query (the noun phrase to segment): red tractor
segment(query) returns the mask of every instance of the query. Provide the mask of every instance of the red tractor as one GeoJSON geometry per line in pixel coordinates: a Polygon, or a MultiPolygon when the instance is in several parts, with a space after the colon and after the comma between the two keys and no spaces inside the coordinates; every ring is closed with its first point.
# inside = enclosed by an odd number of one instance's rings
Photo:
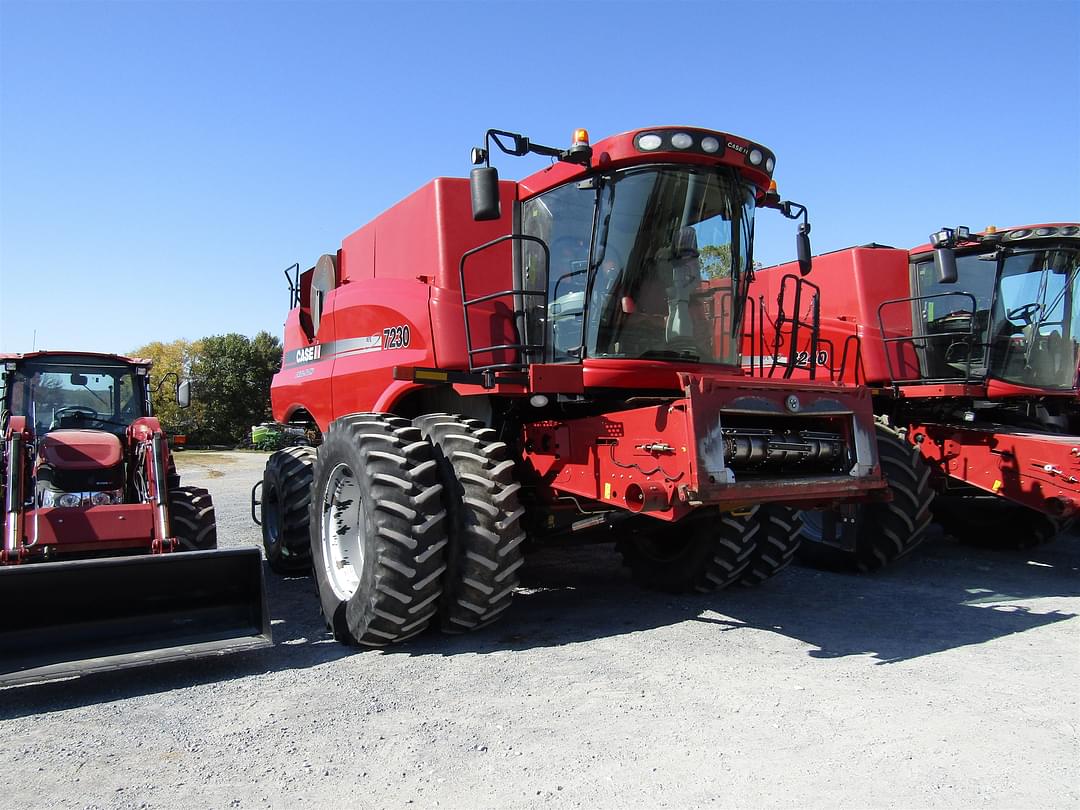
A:
{"type": "MultiPolygon", "coordinates": [[[[7,619],[0,634],[0,685],[265,646],[271,643],[262,594],[261,561],[254,550],[216,551],[215,511],[207,490],[180,484],[161,425],[151,414],[148,360],[83,352],[36,352],[0,355],[3,382],[0,415],[4,439],[2,457],[3,544],[0,548],[0,610],[7,619]]],[[[177,386],[177,399],[186,407],[190,389],[186,382],[177,386]]]]}
{"type": "Polygon", "coordinates": [[[474,154],[471,180],[437,178],[352,234],[305,272],[289,268],[292,308],[285,323],[284,361],[272,384],[273,417],[320,434],[319,447],[286,449],[270,457],[260,486],[265,552],[272,568],[284,573],[314,570],[324,616],[338,640],[374,646],[407,639],[433,623],[449,633],[468,630],[496,619],[509,605],[527,544],[615,541],[639,584],[670,591],[700,591],[766,580],[792,559],[800,533],[792,506],[835,505],[885,494],[877,462],[868,392],[828,383],[752,380],[742,371],[740,338],[751,268],[754,210],[764,206],[801,219],[799,255],[810,261],[805,207],[782,201],[770,186],[775,156],[758,143],[720,132],[686,127],[658,127],[619,134],[591,146],[583,129],[566,150],[536,144],[518,134],[492,130],[474,154]],[[552,165],[518,182],[500,181],[489,160],[492,145],[511,155],[551,156],[552,165]]]}
{"type": "Polygon", "coordinates": [[[823,555],[868,570],[885,565],[916,547],[932,517],[959,540],[1000,547],[1025,548],[1049,541],[1061,533],[1080,509],[1080,410],[1077,377],[1080,344],[1080,224],[1058,223],[973,233],[968,228],[944,229],[932,236],[932,243],[907,251],[872,244],[814,257],[815,282],[797,303],[790,282],[796,273],[793,264],[758,272],[752,290],[759,301],[758,318],[778,325],[774,344],[755,343],[755,374],[794,379],[823,377],[871,391],[880,426],[879,454],[894,495],[891,503],[872,507],[890,512],[886,532],[866,521],[868,509],[854,506],[804,515],[804,538],[831,547],[823,555]]]}

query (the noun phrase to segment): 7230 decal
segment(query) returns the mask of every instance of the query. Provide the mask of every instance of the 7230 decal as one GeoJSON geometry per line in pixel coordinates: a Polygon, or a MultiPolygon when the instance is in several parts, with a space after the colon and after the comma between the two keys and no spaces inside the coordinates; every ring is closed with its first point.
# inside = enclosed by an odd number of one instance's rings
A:
{"type": "Polygon", "coordinates": [[[385,328],[383,331],[382,350],[391,349],[404,348],[409,346],[411,337],[410,327],[407,325],[403,325],[385,328]]]}

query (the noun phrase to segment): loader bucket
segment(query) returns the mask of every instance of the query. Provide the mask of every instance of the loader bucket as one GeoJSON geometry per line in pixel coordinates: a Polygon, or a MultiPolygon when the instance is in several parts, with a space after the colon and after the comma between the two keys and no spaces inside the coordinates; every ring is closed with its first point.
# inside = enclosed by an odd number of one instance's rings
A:
{"type": "Polygon", "coordinates": [[[264,593],[260,550],[251,548],[28,564],[0,569],[0,686],[31,682],[164,662],[257,649],[273,644],[264,593]]]}

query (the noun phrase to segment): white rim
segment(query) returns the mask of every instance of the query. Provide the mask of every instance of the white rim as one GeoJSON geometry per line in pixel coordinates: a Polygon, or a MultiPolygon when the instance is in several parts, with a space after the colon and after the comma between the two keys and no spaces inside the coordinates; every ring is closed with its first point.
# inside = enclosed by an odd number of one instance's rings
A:
{"type": "Polygon", "coordinates": [[[366,512],[355,475],[347,465],[339,464],[332,471],[323,492],[320,540],[323,552],[323,566],[328,581],[335,595],[343,601],[348,600],[358,589],[364,562],[363,546],[361,536],[366,512]]]}

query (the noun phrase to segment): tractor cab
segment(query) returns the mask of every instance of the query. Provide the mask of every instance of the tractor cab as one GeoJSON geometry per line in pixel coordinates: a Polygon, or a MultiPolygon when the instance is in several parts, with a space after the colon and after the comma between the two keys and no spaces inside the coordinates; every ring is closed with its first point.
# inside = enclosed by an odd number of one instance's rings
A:
{"type": "Polygon", "coordinates": [[[528,329],[546,349],[545,363],[591,358],[646,359],[738,365],[738,335],[745,285],[749,277],[755,199],[754,188],[732,168],[683,165],[645,165],[597,174],[584,183],[571,182],[523,202],[521,209],[522,232],[552,245],[549,271],[545,274],[545,252],[538,242],[524,242],[523,287],[547,292],[547,318],[539,295],[526,299],[528,329]]]}
{"type": "Polygon", "coordinates": [[[13,415],[26,417],[39,438],[55,430],[95,430],[122,435],[133,421],[150,413],[146,382],[149,363],[83,355],[49,355],[8,364],[6,409],[13,415]]]}
{"type": "Polygon", "coordinates": [[[37,507],[83,507],[122,504],[125,499],[125,465],[129,426],[137,419],[151,415],[146,382],[150,362],[109,356],[41,353],[5,363],[5,409],[14,417],[22,417],[34,442],[33,477],[37,507]]]}
{"type": "Polygon", "coordinates": [[[922,380],[997,381],[1027,389],[1066,391],[1076,388],[1080,338],[1080,228],[1074,225],[1014,229],[1004,233],[991,232],[978,236],[957,237],[951,229],[936,234],[935,253],[914,251],[912,261],[913,305],[922,380]],[[941,250],[954,252],[947,262],[956,268],[942,273],[941,250]]]}

